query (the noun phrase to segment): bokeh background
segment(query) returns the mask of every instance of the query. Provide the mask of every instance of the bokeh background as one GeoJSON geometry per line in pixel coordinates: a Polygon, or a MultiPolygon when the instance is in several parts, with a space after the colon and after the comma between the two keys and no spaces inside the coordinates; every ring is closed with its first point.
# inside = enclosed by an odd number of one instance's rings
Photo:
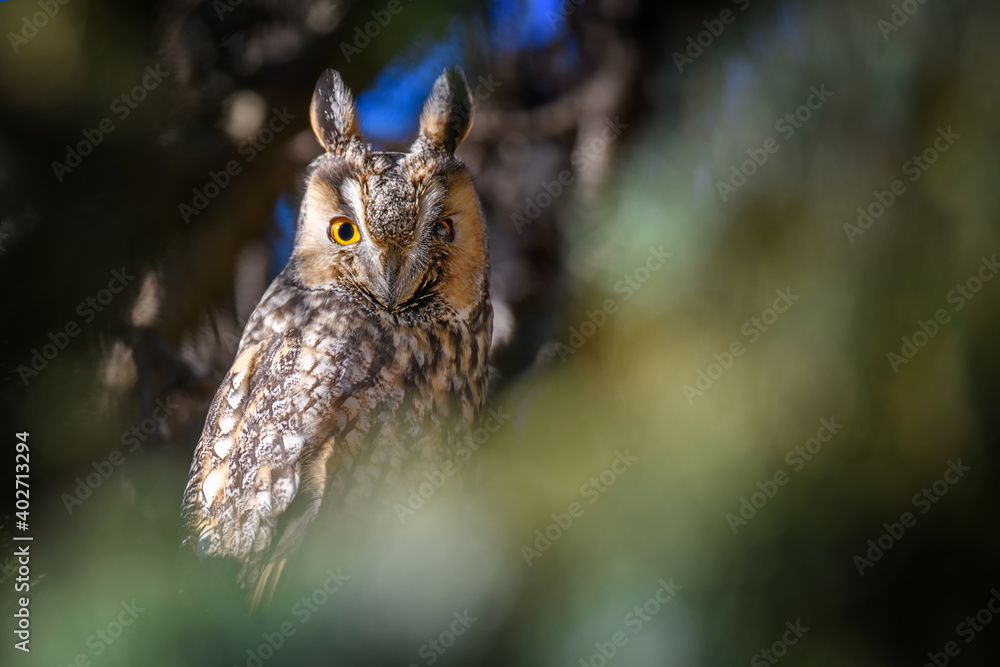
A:
{"type": "Polygon", "coordinates": [[[0,3],[0,269],[3,419],[0,578],[4,665],[772,665],[996,665],[1000,621],[987,605],[1000,583],[1000,416],[997,385],[1000,280],[993,280],[1000,243],[1000,7],[988,0],[656,2],[652,0],[373,0],[229,0],[138,3],[12,0],[0,3]],[[200,564],[177,546],[180,496],[204,416],[255,302],[288,256],[303,167],[320,151],[308,128],[307,106],[317,76],[327,66],[339,70],[358,98],[363,131],[377,147],[406,148],[434,78],[447,65],[463,66],[477,99],[474,129],[459,153],[475,173],[490,227],[496,323],[490,405],[505,417],[460,475],[399,503],[410,510],[370,517],[368,534],[344,541],[333,518],[288,566],[271,606],[249,619],[227,570],[200,564]],[[14,650],[13,535],[31,534],[31,653],[14,650]],[[31,433],[30,530],[17,531],[13,489],[15,432],[31,433]],[[232,160],[241,172],[219,188],[206,187],[232,160]],[[276,133],[262,131],[277,114],[288,122],[276,133]]]}

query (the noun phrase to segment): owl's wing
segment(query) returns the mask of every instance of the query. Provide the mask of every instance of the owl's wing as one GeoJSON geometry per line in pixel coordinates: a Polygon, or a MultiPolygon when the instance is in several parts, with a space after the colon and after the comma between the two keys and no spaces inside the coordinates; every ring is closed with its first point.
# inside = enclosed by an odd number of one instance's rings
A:
{"type": "Polygon", "coordinates": [[[311,372],[310,353],[301,351],[301,334],[296,328],[245,344],[214,398],[192,465],[184,499],[183,518],[186,531],[185,543],[194,545],[200,557],[219,556],[241,560],[240,584],[245,588],[255,588],[251,606],[255,606],[269,577],[273,575],[272,588],[285,558],[317,511],[326,482],[325,469],[337,428],[346,422],[341,402],[325,381],[311,372]],[[322,410],[327,418],[304,426],[303,414],[320,400],[331,402],[322,410]],[[292,506],[295,517],[286,515],[292,506]]]}

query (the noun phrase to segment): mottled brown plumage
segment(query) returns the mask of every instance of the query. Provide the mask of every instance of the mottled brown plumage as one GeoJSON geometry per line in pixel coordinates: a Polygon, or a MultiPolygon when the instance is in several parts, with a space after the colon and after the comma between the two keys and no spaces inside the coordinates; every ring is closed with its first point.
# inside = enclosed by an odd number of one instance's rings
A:
{"type": "Polygon", "coordinates": [[[488,279],[488,244],[481,209],[468,172],[452,154],[471,126],[471,97],[461,72],[449,70],[438,79],[422,114],[420,134],[408,153],[374,153],[359,135],[353,100],[337,73],[328,69],[319,79],[311,106],[312,129],[327,152],[310,166],[291,260],[267,291],[247,324],[233,366],[214,399],[194,458],[184,498],[185,539],[201,556],[230,557],[242,562],[240,579],[255,605],[274,583],[289,553],[297,547],[324,500],[352,505],[371,502],[383,489],[397,491],[413,471],[441,465],[464,440],[485,397],[492,318],[488,279]]]}

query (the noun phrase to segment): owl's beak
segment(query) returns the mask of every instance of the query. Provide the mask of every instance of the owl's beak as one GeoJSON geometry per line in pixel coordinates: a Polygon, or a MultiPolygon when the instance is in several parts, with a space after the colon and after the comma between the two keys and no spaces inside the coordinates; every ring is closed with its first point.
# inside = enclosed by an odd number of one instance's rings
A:
{"type": "Polygon", "coordinates": [[[390,311],[394,311],[399,305],[407,300],[415,291],[418,282],[413,277],[411,267],[407,266],[404,249],[394,244],[387,244],[380,255],[381,275],[383,281],[382,298],[384,306],[390,311]]]}

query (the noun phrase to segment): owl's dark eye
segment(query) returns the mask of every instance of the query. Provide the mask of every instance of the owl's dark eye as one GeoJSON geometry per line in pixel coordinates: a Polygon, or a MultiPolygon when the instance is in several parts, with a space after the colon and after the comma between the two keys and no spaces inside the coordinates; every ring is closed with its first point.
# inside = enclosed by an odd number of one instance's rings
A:
{"type": "Polygon", "coordinates": [[[331,239],[340,245],[344,246],[353,244],[360,240],[360,231],[353,221],[345,217],[336,217],[331,220],[328,235],[331,239]]]}
{"type": "Polygon", "coordinates": [[[439,239],[450,243],[454,238],[454,233],[453,222],[451,218],[444,218],[434,223],[432,230],[432,234],[439,239]]]}

